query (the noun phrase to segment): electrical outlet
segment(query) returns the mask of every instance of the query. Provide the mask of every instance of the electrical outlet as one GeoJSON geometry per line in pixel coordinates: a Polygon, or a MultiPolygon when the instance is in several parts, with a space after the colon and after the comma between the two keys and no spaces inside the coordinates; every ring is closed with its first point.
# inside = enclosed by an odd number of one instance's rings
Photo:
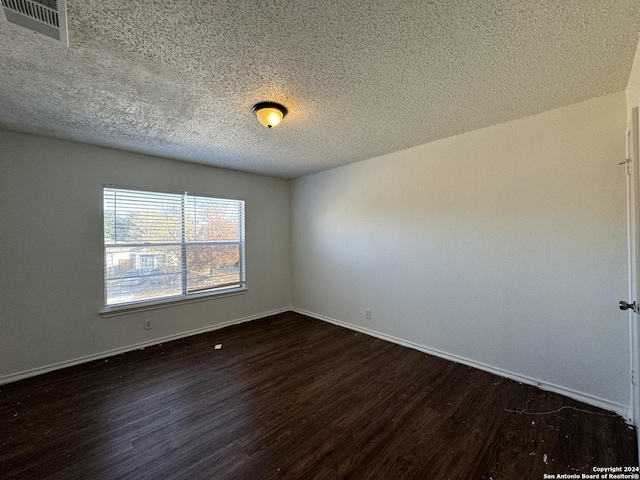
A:
{"type": "Polygon", "coordinates": [[[143,320],[143,326],[145,330],[149,330],[152,329],[152,323],[151,319],[147,319],[143,320]]]}
{"type": "Polygon", "coordinates": [[[373,318],[371,316],[371,309],[365,309],[365,319],[369,319],[373,318]]]}

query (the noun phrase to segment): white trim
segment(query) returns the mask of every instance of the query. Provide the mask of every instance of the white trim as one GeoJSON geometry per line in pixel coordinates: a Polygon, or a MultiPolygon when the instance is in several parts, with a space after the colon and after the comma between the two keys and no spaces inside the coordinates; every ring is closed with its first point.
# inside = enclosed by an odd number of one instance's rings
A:
{"type": "Polygon", "coordinates": [[[68,31],[67,10],[66,0],[58,0],[58,13],[59,29],[60,41],[64,46],[69,47],[69,35],[68,31]]]}
{"type": "Polygon", "coordinates": [[[224,328],[230,326],[248,322],[264,318],[270,316],[291,311],[291,308],[286,308],[280,309],[229,321],[184,332],[132,345],[69,360],[0,377],[0,385],[10,383],[68,367],[96,360],[110,357],[131,351],[137,350],[167,342],[224,328]]]}
{"type": "MultiPolygon", "coordinates": [[[[627,199],[628,221],[629,256],[629,301],[640,302],[638,279],[640,267],[640,259],[638,249],[638,245],[640,241],[640,230],[638,208],[638,202],[640,194],[639,177],[640,173],[639,166],[640,159],[639,144],[640,128],[638,116],[638,106],[630,109],[631,117],[627,119],[628,128],[626,138],[627,149],[626,153],[627,165],[627,199]]],[[[633,422],[637,427],[640,421],[640,388],[638,376],[640,365],[638,346],[638,313],[629,311],[630,348],[630,389],[631,415],[633,422]]],[[[640,456],[640,436],[637,436],[637,450],[640,456]]]]}
{"type": "Polygon", "coordinates": [[[198,302],[238,295],[246,294],[248,289],[245,285],[241,287],[213,292],[207,292],[195,294],[179,295],[173,297],[151,301],[134,302],[127,304],[121,304],[105,308],[99,312],[104,318],[129,314],[145,311],[170,307],[188,303],[198,302]]]}
{"type": "Polygon", "coordinates": [[[168,190],[160,189],[150,190],[145,187],[140,187],[111,184],[103,184],[103,189],[108,188],[112,189],[129,190],[143,192],[164,193],[162,194],[186,195],[206,197],[211,198],[225,200],[233,200],[245,202],[244,198],[240,197],[220,196],[216,194],[191,192],[186,190],[168,190]]]}
{"type": "MultiPolygon", "coordinates": [[[[634,161],[632,157],[632,129],[628,128],[626,132],[626,162],[625,166],[626,174],[627,223],[628,263],[628,286],[629,288],[628,301],[636,300],[635,273],[636,263],[635,252],[635,219],[634,196],[635,192],[633,183],[634,181],[634,161]]],[[[628,315],[630,351],[629,365],[630,367],[630,394],[631,414],[633,423],[637,425],[637,413],[634,407],[635,398],[634,381],[634,318],[635,312],[629,310],[628,315]]]]}
{"type": "Polygon", "coordinates": [[[525,384],[532,385],[544,390],[560,394],[578,401],[619,414],[629,423],[632,415],[629,405],[623,405],[592,395],[571,389],[498,368],[453,354],[448,353],[398,338],[393,336],[372,330],[311,312],[299,308],[291,307],[292,311],[368,335],[448,360],[463,364],[478,369],[525,384]]]}

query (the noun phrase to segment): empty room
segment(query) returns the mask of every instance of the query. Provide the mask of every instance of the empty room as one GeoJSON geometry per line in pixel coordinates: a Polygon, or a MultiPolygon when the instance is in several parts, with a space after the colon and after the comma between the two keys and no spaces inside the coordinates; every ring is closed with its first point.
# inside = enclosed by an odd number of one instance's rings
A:
{"type": "Polygon", "coordinates": [[[635,0],[343,1],[193,1],[1,0],[0,31],[0,479],[447,479],[640,478],[638,463],[640,313],[640,4],[635,0]]]}

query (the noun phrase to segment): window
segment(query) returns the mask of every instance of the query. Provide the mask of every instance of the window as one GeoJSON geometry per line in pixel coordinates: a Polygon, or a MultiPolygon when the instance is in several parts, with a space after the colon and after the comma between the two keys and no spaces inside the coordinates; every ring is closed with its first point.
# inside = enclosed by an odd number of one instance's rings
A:
{"type": "Polygon", "coordinates": [[[104,202],[105,302],[107,308],[140,303],[148,304],[227,292],[244,288],[244,202],[240,200],[224,199],[198,195],[146,191],[109,187],[104,187],[104,202]]]}

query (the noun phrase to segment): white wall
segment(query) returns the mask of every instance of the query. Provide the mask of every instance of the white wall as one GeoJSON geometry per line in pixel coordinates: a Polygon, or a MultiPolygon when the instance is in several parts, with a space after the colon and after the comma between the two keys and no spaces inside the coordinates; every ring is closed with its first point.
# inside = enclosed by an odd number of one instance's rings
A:
{"type": "Polygon", "coordinates": [[[286,308],[290,305],[291,266],[290,225],[290,181],[214,168],[0,130],[0,378],[30,370],[231,321],[286,308]],[[247,277],[248,293],[241,295],[104,319],[98,313],[103,307],[102,188],[104,184],[193,192],[246,199],[247,277]],[[141,319],[152,318],[153,330],[143,331],[141,319]]]}
{"type": "Polygon", "coordinates": [[[625,156],[625,92],[620,92],[519,120],[513,121],[295,180],[292,187],[293,277],[293,305],[301,310],[366,329],[553,386],[570,395],[628,414],[629,406],[629,339],[627,315],[616,308],[619,300],[627,297],[626,192],[624,170],[617,165],[625,156]],[[372,308],[372,320],[364,320],[364,308],[372,308]]]}

